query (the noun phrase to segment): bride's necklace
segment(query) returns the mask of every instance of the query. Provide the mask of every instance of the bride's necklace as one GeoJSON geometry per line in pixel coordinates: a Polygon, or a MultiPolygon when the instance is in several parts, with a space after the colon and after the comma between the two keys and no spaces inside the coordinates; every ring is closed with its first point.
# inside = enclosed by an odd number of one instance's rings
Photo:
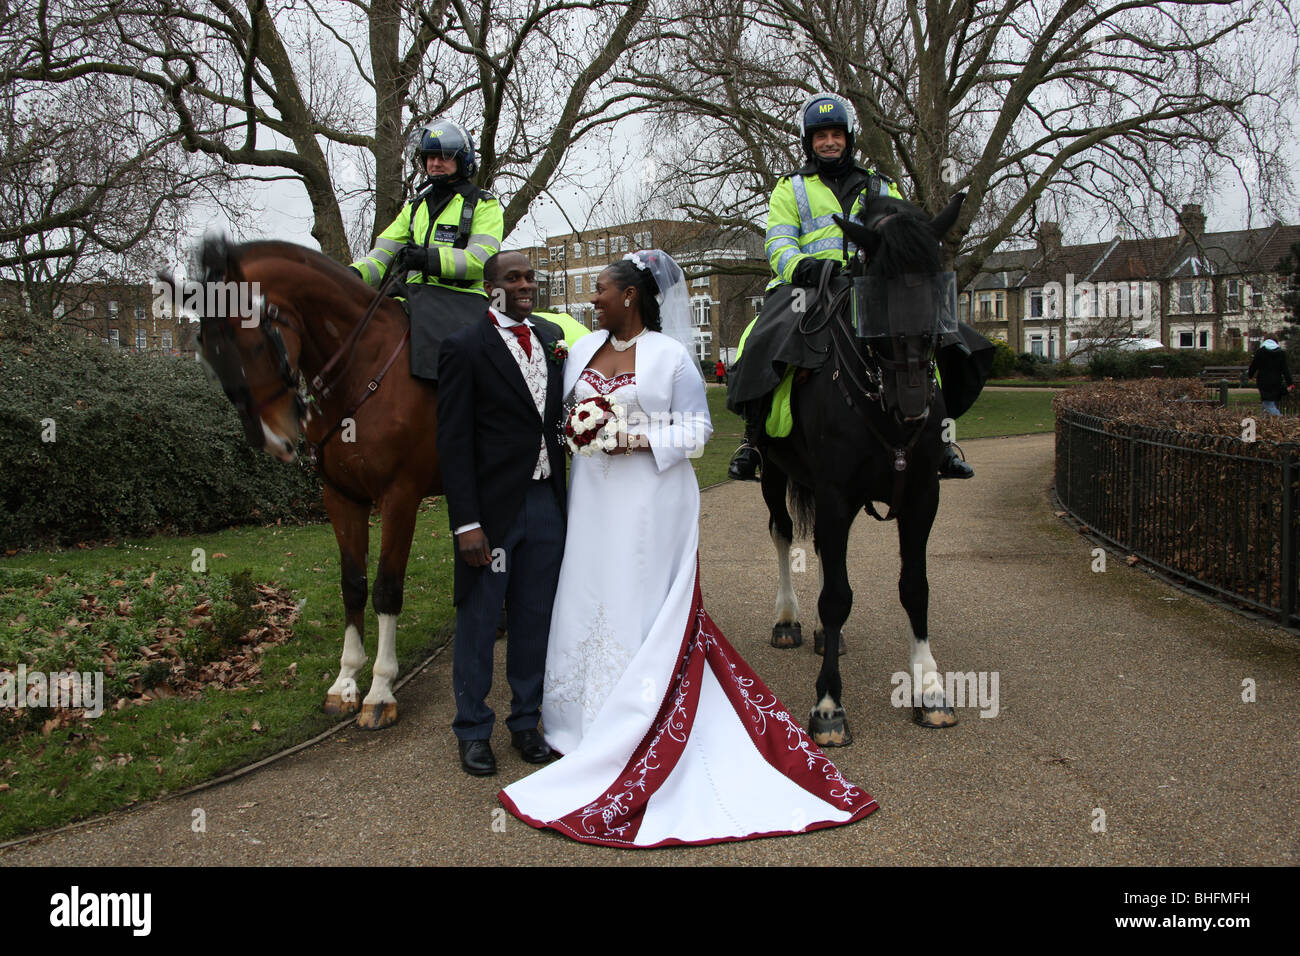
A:
{"type": "Polygon", "coordinates": [[[649,330],[643,326],[643,329],[626,341],[621,341],[611,333],[609,341],[614,350],[620,352],[626,351],[635,345],[638,339],[642,337],[649,330]]]}

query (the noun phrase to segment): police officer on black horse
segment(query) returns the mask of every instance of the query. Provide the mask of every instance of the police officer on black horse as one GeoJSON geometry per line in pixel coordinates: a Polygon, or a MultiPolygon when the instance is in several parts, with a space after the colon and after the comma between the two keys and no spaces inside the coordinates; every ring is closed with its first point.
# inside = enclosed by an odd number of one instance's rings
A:
{"type": "MultiPolygon", "coordinates": [[[[801,141],[807,164],[779,180],[770,198],[765,247],[774,277],[766,288],[769,293],[785,284],[816,290],[828,259],[839,273],[856,250],[833,219],[835,215],[858,217],[871,198],[880,195],[903,198],[896,184],[887,176],[853,161],[857,120],[851,105],[836,94],[820,93],[807,100],[800,112],[801,141]]],[[[743,413],[746,420],[745,439],[729,463],[729,477],[757,481],[765,419],[771,399],[768,368],[758,369],[775,357],[764,344],[758,356],[746,351],[751,331],[761,329],[754,342],[772,343],[782,341],[796,316],[788,309],[771,309],[766,307],[741,338],[741,358],[751,357],[750,366],[736,365],[729,380],[728,406],[743,413]]],[[[949,443],[940,467],[940,478],[970,478],[974,473],[949,443]]]]}

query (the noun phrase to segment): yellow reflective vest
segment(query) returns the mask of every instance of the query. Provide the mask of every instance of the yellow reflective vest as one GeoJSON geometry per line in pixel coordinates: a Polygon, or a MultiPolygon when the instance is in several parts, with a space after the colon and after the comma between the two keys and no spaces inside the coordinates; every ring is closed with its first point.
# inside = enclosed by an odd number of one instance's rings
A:
{"type": "MultiPolygon", "coordinates": [[[[416,204],[406,204],[395,220],[378,238],[374,249],[353,265],[372,286],[378,286],[382,281],[397,251],[408,243],[439,248],[441,267],[437,276],[429,272],[428,283],[453,289],[486,295],[483,285],[483,269],[487,259],[500,250],[503,233],[503,216],[498,200],[489,192],[479,190],[467,238],[463,248],[456,247],[465,200],[462,194],[456,192],[431,224],[429,201],[423,198],[416,204]]],[[[424,274],[416,269],[404,278],[409,283],[424,282],[424,274]]]]}
{"type": "MultiPolygon", "coordinates": [[[[791,282],[795,268],[804,258],[831,259],[844,263],[856,249],[851,242],[846,243],[843,232],[833,219],[833,215],[843,215],[843,208],[833,190],[814,173],[796,172],[779,180],[771,196],[767,221],[765,247],[774,277],[766,289],[791,282]]],[[[903,198],[895,183],[873,169],[867,169],[868,176],[863,189],[875,187],[892,198],[903,198]]],[[[849,213],[855,217],[861,212],[863,192],[858,194],[849,213]]]]}

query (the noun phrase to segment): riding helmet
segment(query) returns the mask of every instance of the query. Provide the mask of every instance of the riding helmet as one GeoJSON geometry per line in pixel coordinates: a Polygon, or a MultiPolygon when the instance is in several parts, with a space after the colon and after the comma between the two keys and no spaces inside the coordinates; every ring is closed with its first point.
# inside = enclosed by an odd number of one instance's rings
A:
{"type": "Polygon", "coordinates": [[[412,148],[412,162],[420,172],[424,172],[424,158],[429,155],[453,155],[458,161],[459,175],[469,180],[478,171],[474,143],[469,132],[463,127],[447,119],[437,119],[414,130],[411,136],[412,148]]]}
{"type": "Polygon", "coordinates": [[[834,93],[819,93],[807,100],[799,112],[801,140],[806,159],[814,163],[817,159],[812,147],[812,136],[815,131],[823,128],[838,127],[844,129],[847,141],[845,156],[853,156],[857,123],[854,109],[848,101],[834,93]]]}

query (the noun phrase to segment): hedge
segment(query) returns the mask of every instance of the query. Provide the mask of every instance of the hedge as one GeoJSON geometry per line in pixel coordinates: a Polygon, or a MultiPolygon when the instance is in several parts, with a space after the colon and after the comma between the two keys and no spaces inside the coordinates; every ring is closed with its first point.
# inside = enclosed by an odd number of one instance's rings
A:
{"type": "Polygon", "coordinates": [[[238,524],[323,519],[321,488],[313,468],[301,460],[289,466],[245,445],[237,414],[220,389],[195,361],[143,356],[110,349],[81,336],[67,336],[11,321],[0,327],[0,547],[5,551],[162,532],[182,534],[211,531],[238,524]]]}

